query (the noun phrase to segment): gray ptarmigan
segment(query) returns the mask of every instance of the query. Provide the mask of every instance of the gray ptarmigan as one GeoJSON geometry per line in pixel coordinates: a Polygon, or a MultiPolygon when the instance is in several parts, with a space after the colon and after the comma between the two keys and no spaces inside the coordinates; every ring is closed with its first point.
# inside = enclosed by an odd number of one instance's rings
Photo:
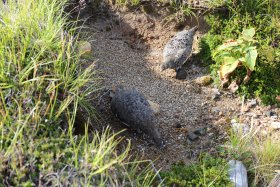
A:
{"type": "Polygon", "coordinates": [[[181,67],[191,55],[194,35],[197,29],[197,26],[194,27],[188,30],[184,30],[177,33],[174,37],[170,39],[166,45],[163,50],[163,63],[161,67],[162,72],[163,71],[167,69],[175,69],[177,70],[181,68],[181,67]]]}
{"type": "Polygon", "coordinates": [[[152,138],[153,138],[155,142],[158,147],[163,147],[163,142],[160,134],[155,126],[155,114],[149,102],[144,95],[134,89],[124,89],[123,86],[119,86],[115,89],[115,93],[112,95],[111,108],[112,112],[123,122],[132,129],[136,130],[140,130],[148,134],[152,138]]]}

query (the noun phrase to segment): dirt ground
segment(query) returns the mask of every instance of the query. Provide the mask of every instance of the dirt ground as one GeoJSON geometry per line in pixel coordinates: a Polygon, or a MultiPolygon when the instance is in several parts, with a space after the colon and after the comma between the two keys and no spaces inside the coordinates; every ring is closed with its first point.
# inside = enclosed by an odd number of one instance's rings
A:
{"type": "MultiPolygon", "coordinates": [[[[175,70],[160,71],[160,67],[162,60],[162,51],[164,46],[171,37],[176,33],[178,28],[173,24],[164,25],[161,17],[157,16],[150,16],[144,13],[127,11],[120,12],[115,10],[107,11],[94,16],[90,11],[83,15],[87,20],[84,25],[90,36],[96,67],[102,80],[101,85],[102,89],[98,93],[93,105],[97,108],[100,119],[97,123],[99,128],[109,125],[114,131],[127,130],[121,134],[126,141],[131,140],[132,152],[143,155],[145,159],[155,160],[156,167],[166,169],[173,163],[180,161],[188,163],[197,158],[203,152],[212,153],[217,152],[216,147],[226,141],[229,131],[231,118],[238,117],[244,123],[251,125],[255,125],[261,129],[265,129],[263,133],[270,133],[268,126],[270,125],[271,121],[279,121],[279,110],[272,106],[265,107],[260,105],[259,101],[254,105],[250,106],[250,101],[246,101],[242,105],[242,99],[238,96],[225,91],[219,91],[218,95],[214,85],[206,86],[202,86],[193,81],[198,78],[207,74],[207,68],[202,66],[199,60],[187,62],[187,65],[184,67],[187,74],[186,79],[182,80],[175,79],[175,70]],[[116,118],[112,113],[110,109],[110,99],[108,90],[114,85],[118,85],[123,84],[126,88],[135,88],[149,99],[159,104],[161,108],[156,125],[162,135],[166,146],[162,149],[158,149],[146,134],[139,134],[134,131],[129,129],[116,118]],[[195,140],[189,140],[190,133],[197,130],[202,132],[195,140]],[[276,116],[268,114],[268,112],[276,113],[276,116]]],[[[189,28],[195,25],[199,24],[199,30],[195,38],[194,52],[199,51],[197,43],[198,39],[207,31],[207,26],[201,17],[198,22],[195,20],[189,20],[184,24],[185,28],[189,28]]]]}

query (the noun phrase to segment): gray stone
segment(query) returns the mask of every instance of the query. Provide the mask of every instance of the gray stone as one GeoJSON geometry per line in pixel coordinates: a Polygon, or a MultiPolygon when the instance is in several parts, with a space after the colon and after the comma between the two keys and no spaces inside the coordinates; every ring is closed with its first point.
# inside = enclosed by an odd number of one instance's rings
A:
{"type": "Polygon", "coordinates": [[[257,105],[257,100],[255,99],[250,100],[247,104],[247,105],[249,108],[253,107],[257,105]]]}
{"type": "Polygon", "coordinates": [[[207,131],[208,130],[204,127],[202,128],[200,128],[194,131],[195,134],[202,136],[206,135],[207,131]]]}
{"type": "Polygon", "coordinates": [[[192,141],[194,141],[198,139],[199,137],[195,134],[193,132],[189,132],[188,135],[188,139],[192,141]]]}
{"type": "Polygon", "coordinates": [[[239,88],[239,84],[238,86],[237,81],[232,81],[230,85],[229,84],[228,88],[231,93],[235,93],[239,88]]]}
{"type": "Polygon", "coordinates": [[[212,113],[217,114],[219,114],[221,111],[219,107],[212,107],[211,109],[212,113]]]}
{"type": "Polygon", "coordinates": [[[194,27],[189,30],[184,30],[179,32],[172,38],[168,42],[164,48],[163,53],[163,63],[161,67],[162,72],[163,71],[167,69],[179,69],[188,59],[191,55],[192,50],[193,40],[197,27],[194,27]]]}
{"type": "Polygon", "coordinates": [[[213,100],[218,100],[220,97],[221,96],[217,94],[213,94],[211,98],[213,100]]]}
{"type": "Polygon", "coordinates": [[[212,95],[211,99],[214,100],[216,100],[220,98],[221,94],[219,90],[220,89],[214,88],[212,90],[212,95]]]}
{"type": "Polygon", "coordinates": [[[176,124],[175,122],[175,127],[178,128],[182,128],[182,126],[178,121],[176,124]]]}
{"type": "Polygon", "coordinates": [[[267,111],[265,112],[266,116],[271,117],[275,115],[276,115],[276,113],[272,111],[267,111]]]}
{"type": "Polygon", "coordinates": [[[280,129],[280,122],[272,122],[271,125],[272,128],[275,129],[280,129]]]}
{"type": "Polygon", "coordinates": [[[230,160],[229,163],[229,177],[232,182],[233,182],[235,187],[248,187],[248,184],[247,171],[245,167],[241,161],[234,160],[230,160]]]}

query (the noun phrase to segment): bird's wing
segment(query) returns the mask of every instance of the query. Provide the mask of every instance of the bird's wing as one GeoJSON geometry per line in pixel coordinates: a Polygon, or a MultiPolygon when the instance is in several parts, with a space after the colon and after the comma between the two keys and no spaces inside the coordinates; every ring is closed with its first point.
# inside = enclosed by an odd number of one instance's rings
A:
{"type": "Polygon", "coordinates": [[[190,56],[191,52],[191,47],[186,47],[188,48],[181,49],[177,51],[176,56],[175,62],[177,66],[177,67],[181,67],[185,62],[186,61],[187,61],[190,56]]]}

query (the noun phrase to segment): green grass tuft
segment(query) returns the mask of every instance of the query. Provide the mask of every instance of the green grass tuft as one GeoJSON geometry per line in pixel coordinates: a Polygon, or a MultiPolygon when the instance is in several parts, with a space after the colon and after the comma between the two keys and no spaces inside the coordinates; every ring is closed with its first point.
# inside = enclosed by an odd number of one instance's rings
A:
{"type": "Polygon", "coordinates": [[[67,21],[67,14],[63,11],[67,0],[41,0],[35,1],[21,0],[19,1],[9,1],[5,4],[0,3],[0,114],[0,185],[9,186],[120,186],[150,186],[156,176],[148,162],[131,160],[128,155],[129,149],[129,143],[121,152],[117,148],[121,140],[107,129],[100,133],[89,133],[87,129],[84,135],[73,135],[76,111],[83,107],[90,114],[94,111],[89,104],[93,92],[98,89],[98,83],[93,64],[85,68],[81,62],[77,53],[78,36],[76,32],[78,28],[74,27],[75,23],[67,21]],[[139,170],[142,165],[146,165],[145,169],[139,170]]]}
{"type": "Polygon", "coordinates": [[[226,153],[228,156],[241,161],[245,164],[248,172],[249,182],[251,186],[268,186],[270,182],[276,174],[274,173],[278,170],[280,166],[280,143],[277,139],[267,136],[262,137],[257,134],[259,134],[257,130],[253,130],[245,135],[241,133],[236,133],[232,132],[229,141],[226,145],[226,153]]]}

